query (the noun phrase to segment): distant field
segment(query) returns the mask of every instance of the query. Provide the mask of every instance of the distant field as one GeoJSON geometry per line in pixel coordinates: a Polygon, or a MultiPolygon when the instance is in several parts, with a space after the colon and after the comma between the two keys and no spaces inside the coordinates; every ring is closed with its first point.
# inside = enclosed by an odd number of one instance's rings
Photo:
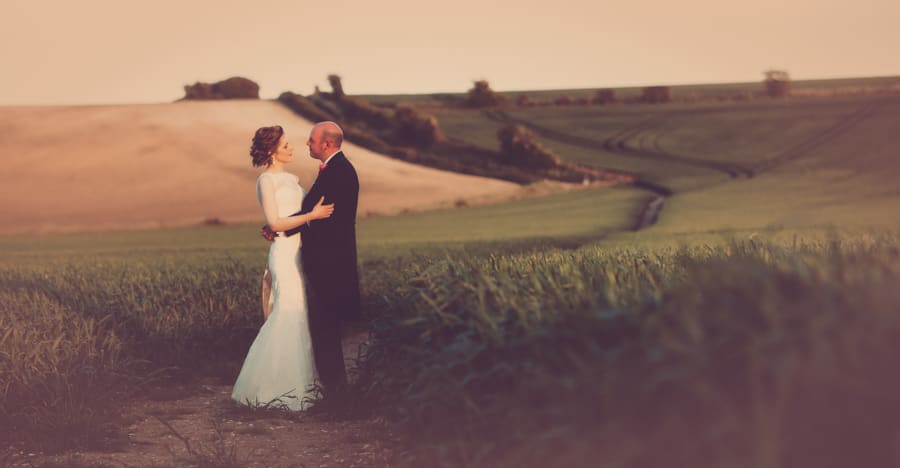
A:
{"type": "MultiPolygon", "coordinates": [[[[643,179],[671,189],[656,224],[638,234],[630,232],[639,213],[652,194],[631,187],[592,189],[494,205],[359,220],[360,252],[405,249],[412,245],[451,245],[535,241],[547,243],[599,241],[618,244],[668,242],[672,240],[713,239],[718,236],[824,232],[837,229],[847,232],[899,228],[900,192],[895,181],[900,177],[900,143],[900,96],[847,96],[829,98],[653,105],[508,108],[481,110],[443,110],[436,114],[445,132],[452,138],[488,148],[497,148],[496,130],[506,122],[517,122],[533,128],[543,143],[566,161],[633,172],[643,179]]],[[[0,237],[0,263],[17,262],[26,257],[46,259],[89,256],[172,255],[265,255],[265,245],[258,240],[256,224],[219,227],[174,229],[158,231],[0,237]]],[[[900,80],[896,78],[795,82],[796,87],[812,86],[889,85],[900,80]]],[[[692,87],[712,93],[733,85],[692,87]]]]}
{"type": "MultiPolygon", "coordinates": [[[[491,149],[498,149],[497,129],[510,123],[522,124],[536,132],[544,145],[555,152],[565,161],[632,172],[646,181],[664,186],[676,192],[692,191],[731,180],[762,175],[797,179],[796,168],[798,164],[817,167],[821,183],[834,183],[823,173],[831,171],[837,179],[851,187],[859,181],[850,180],[861,172],[883,178],[882,183],[897,173],[896,144],[892,136],[900,119],[900,77],[794,81],[791,88],[799,94],[812,90],[834,91],[835,97],[806,97],[777,100],[762,98],[739,102],[710,100],[686,103],[682,98],[691,95],[711,97],[762,90],[762,83],[672,86],[672,104],[628,104],[519,107],[511,99],[509,105],[485,110],[444,107],[431,109],[448,137],[491,149]],[[886,94],[871,94],[878,90],[894,90],[886,94]]],[[[444,104],[464,99],[465,92],[451,95],[389,96],[366,96],[374,101],[386,104],[400,102],[444,104]]],[[[585,97],[595,90],[547,90],[527,93],[536,99],[551,98],[562,94],[585,97]]],[[[614,90],[620,98],[639,92],[639,88],[621,88],[614,90]]]]}
{"type": "MultiPolygon", "coordinates": [[[[836,99],[696,105],[646,106],[610,109],[595,106],[585,107],[509,109],[504,112],[508,117],[535,127],[544,144],[571,162],[632,171],[647,180],[672,188],[675,194],[667,199],[657,224],[636,237],[643,238],[716,232],[828,228],[856,229],[900,227],[893,213],[900,212],[900,192],[895,182],[900,173],[896,136],[900,131],[900,98],[847,97],[836,99]]],[[[360,245],[498,241],[532,238],[608,237],[619,232],[629,232],[641,207],[652,195],[638,190],[601,188],[485,207],[473,207],[359,220],[360,245]]],[[[9,255],[21,255],[32,247],[47,251],[92,251],[117,252],[134,250],[223,250],[257,248],[255,226],[172,230],[146,233],[76,234],[64,236],[0,237],[0,248],[9,255]]],[[[482,110],[455,110],[437,114],[449,136],[487,147],[495,144],[494,132],[502,124],[482,110]]]]}
{"type": "MultiPolygon", "coordinates": [[[[816,80],[796,80],[791,82],[791,88],[799,94],[811,94],[875,92],[882,90],[892,90],[896,92],[900,87],[900,77],[896,76],[880,77],[850,78],[816,80]]],[[[763,92],[763,77],[760,73],[760,80],[755,82],[670,85],[672,99],[699,99],[725,97],[737,95],[751,95],[763,92]]],[[[612,89],[619,100],[641,95],[643,86],[619,87],[607,87],[599,86],[594,88],[543,90],[497,91],[514,102],[518,94],[526,94],[534,100],[552,100],[561,96],[567,96],[573,99],[593,97],[598,89],[612,89]]],[[[360,95],[374,103],[387,104],[402,102],[425,106],[435,106],[463,100],[471,84],[462,84],[460,92],[420,94],[360,95]]],[[[647,85],[666,85],[666,83],[651,83],[647,85]]]]}
{"type": "MultiPolygon", "coordinates": [[[[454,246],[481,242],[492,243],[533,241],[551,244],[555,242],[598,239],[613,232],[630,229],[632,220],[648,197],[645,192],[626,187],[617,189],[603,188],[583,190],[495,205],[450,209],[422,213],[362,219],[357,223],[360,254],[363,259],[381,255],[384,248],[394,251],[406,251],[416,246],[439,248],[443,245],[454,246]]],[[[258,258],[258,268],[263,270],[267,244],[258,234],[259,226],[255,224],[214,227],[201,227],[146,231],[121,231],[29,236],[0,236],[0,268],[5,264],[27,268],[29,263],[51,264],[98,258],[122,258],[149,259],[170,257],[174,262],[180,258],[225,257],[258,258]]]]}
{"type": "Polygon", "coordinates": [[[565,161],[632,172],[643,180],[671,189],[674,195],[667,199],[657,225],[641,236],[666,233],[792,228],[807,228],[818,226],[895,228],[899,224],[891,213],[900,212],[900,193],[895,182],[900,173],[900,146],[895,137],[900,131],[900,96],[892,95],[694,104],[505,108],[482,110],[449,109],[435,112],[445,132],[451,137],[487,148],[497,148],[496,130],[510,121],[532,128],[544,144],[565,161]]]}

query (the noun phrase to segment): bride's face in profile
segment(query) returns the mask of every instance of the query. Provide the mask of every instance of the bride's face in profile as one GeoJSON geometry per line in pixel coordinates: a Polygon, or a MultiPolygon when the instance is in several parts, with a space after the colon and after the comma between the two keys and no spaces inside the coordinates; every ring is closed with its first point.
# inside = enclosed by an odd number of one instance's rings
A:
{"type": "Polygon", "coordinates": [[[272,156],[273,161],[277,161],[283,164],[291,162],[293,158],[293,148],[286,138],[286,135],[282,135],[278,142],[278,144],[272,156]]]}

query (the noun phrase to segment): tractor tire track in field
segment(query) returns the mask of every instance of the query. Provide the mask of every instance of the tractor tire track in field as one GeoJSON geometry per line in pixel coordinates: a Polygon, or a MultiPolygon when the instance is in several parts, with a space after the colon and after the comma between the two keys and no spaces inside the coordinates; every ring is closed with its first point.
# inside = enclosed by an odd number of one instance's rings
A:
{"type": "MultiPolygon", "coordinates": [[[[751,178],[758,174],[775,169],[786,163],[797,159],[841,135],[873,115],[882,103],[870,103],[846,116],[830,127],[813,135],[807,139],[778,153],[753,167],[716,162],[694,157],[679,155],[664,150],[660,140],[664,133],[658,131],[647,145],[644,139],[648,131],[658,129],[667,117],[683,113],[676,112],[662,116],[648,118],[605,139],[601,140],[572,135],[522,119],[515,118],[501,110],[488,110],[483,113],[490,119],[498,123],[523,125],[545,138],[567,144],[593,150],[600,150],[669,163],[676,163],[723,172],[732,179],[751,178]]],[[[653,225],[657,220],[667,198],[675,194],[671,189],[636,177],[632,185],[653,193],[654,197],[646,203],[632,230],[637,231],[653,225]]]]}
{"type": "Polygon", "coordinates": [[[524,120],[515,118],[500,110],[485,111],[487,117],[497,122],[519,124],[527,127],[545,138],[588,149],[597,150],[604,150],[615,153],[670,163],[677,163],[722,172],[733,178],[754,176],[753,170],[738,165],[716,162],[688,156],[679,155],[662,150],[658,142],[660,135],[656,135],[648,145],[641,144],[645,132],[658,128],[662,124],[662,119],[656,118],[649,118],[631,127],[623,130],[603,140],[588,138],[569,134],[524,120]],[[637,140],[637,144],[632,143],[637,140]]]}
{"type": "Polygon", "coordinates": [[[757,173],[765,172],[776,169],[784,164],[795,160],[809,153],[848,131],[873,115],[881,107],[881,103],[870,103],[845,116],[832,126],[820,132],[815,134],[803,141],[778,153],[759,164],[755,169],[757,173]]]}

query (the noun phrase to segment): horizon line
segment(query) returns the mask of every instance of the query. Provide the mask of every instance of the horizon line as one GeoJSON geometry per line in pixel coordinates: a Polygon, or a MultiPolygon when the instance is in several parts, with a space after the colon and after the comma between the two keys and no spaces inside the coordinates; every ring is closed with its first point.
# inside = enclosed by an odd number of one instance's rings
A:
{"type": "MultiPolygon", "coordinates": [[[[753,81],[711,81],[671,82],[667,83],[657,82],[644,82],[628,84],[619,84],[600,86],[590,86],[531,88],[493,89],[497,93],[548,92],[555,91],[579,91],[605,89],[629,89],[653,86],[683,87],[702,86],[719,86],[761,84],[764,79],[753,81]]],[[[0,103],[0,107],[104,106],[111,105],[137,105],[170,104],[184,100],[182,96],[169,100],[151,100],[84,102],[50,103],[20,103],[16,104],[0,103]]],[[[859,80],[900,79],[900,73],[888,75],[872,75],[832,76],[809,78],[791,78],[791,83],[798,83],[824,81],[859,80]]],[[[347,93],[348,96],[421,96],[445,94],[467,94],[468,89],[464,90],[437,90],[417,92],[371,92],[347,93]]],[[[224,77],[219,81],[234,77],[242,77],[257,82],[251,78],[240,75],[235,75],[228,77],[224,77]]],[[[265,97],[259,96],[258,100],[277,100],[277,96],[271,97],[265,97]]],[[[291,90],[282,90],[278,95],[285,92],[295,92],[291,90]]],[[[472,79],[473,83],[482,79],[472,79]]],[[[313,93],[306,94],[296,93],[306,96],[313,93]]]]}

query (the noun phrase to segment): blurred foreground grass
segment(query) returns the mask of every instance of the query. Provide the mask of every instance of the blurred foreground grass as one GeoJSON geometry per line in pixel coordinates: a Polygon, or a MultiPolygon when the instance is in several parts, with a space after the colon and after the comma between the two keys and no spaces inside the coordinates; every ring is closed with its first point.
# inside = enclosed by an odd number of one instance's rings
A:
{"type": "Polygon", "coordinates": [[[175,378],[235,372],[234,366],[259,328],[258,306],[259,262],[228,258],[208,258],[195,254],[177,259],[147,256],[127,258],[100,257],[86,262],[80,254],[68,259],[58,257],[46,264],[24,264],[0,267],[0,330],[0,439],[23,439],[49,450],[77,447],[110,448],[123,443],[117,401],[141,392],[149,382],[164,375],[175,378]]]}
{"type": "MultiPolygon", "coordinates": [[[[617,234],[598,244],[580,237],[538,238],[428,242],[428,237],[392,239],[363,224],[361,240],[362,293],[375,340],[363,357],[358,393],[365,409],[390,418],[404,428],[409,448],[397,462],[410,465],[566,466],[880,466],[896,460],[900,382],[890,364],[900,342],[900,237],[875,231],[846,234],[826,231],[741,233],[736,241],[726,234],[675,238],[617,234]]],[[[0,272],[0,322],[0,436],[6,441],[25,441],[47,449],[117,446],[125,440],[116,402],[142,391],[150,378],[233,377],[261,322],[257,294],[266,251],[253,226],[154,232],[61,236],[43,244],[35,239],[8,238],[0,272]]]]}
{"type": "Polygon", "coordinates": [[[385,297],[383,318],[375,322],[376,339],[369,353],[361,386],[372,402],[405,424],[412,439],[405,461],[412,465],[543,466],[678,466],[793,467],[897,466],[898,456],[900,382],[892,362],[900,347],[900,242],[896,236],[869,236],[855,239],[785,243],[749,241],[667,248],[602,248],[590,245],[574,251],[551,250],[514,255],[450,258],[417,264],[395,277],[385,297]]]}

